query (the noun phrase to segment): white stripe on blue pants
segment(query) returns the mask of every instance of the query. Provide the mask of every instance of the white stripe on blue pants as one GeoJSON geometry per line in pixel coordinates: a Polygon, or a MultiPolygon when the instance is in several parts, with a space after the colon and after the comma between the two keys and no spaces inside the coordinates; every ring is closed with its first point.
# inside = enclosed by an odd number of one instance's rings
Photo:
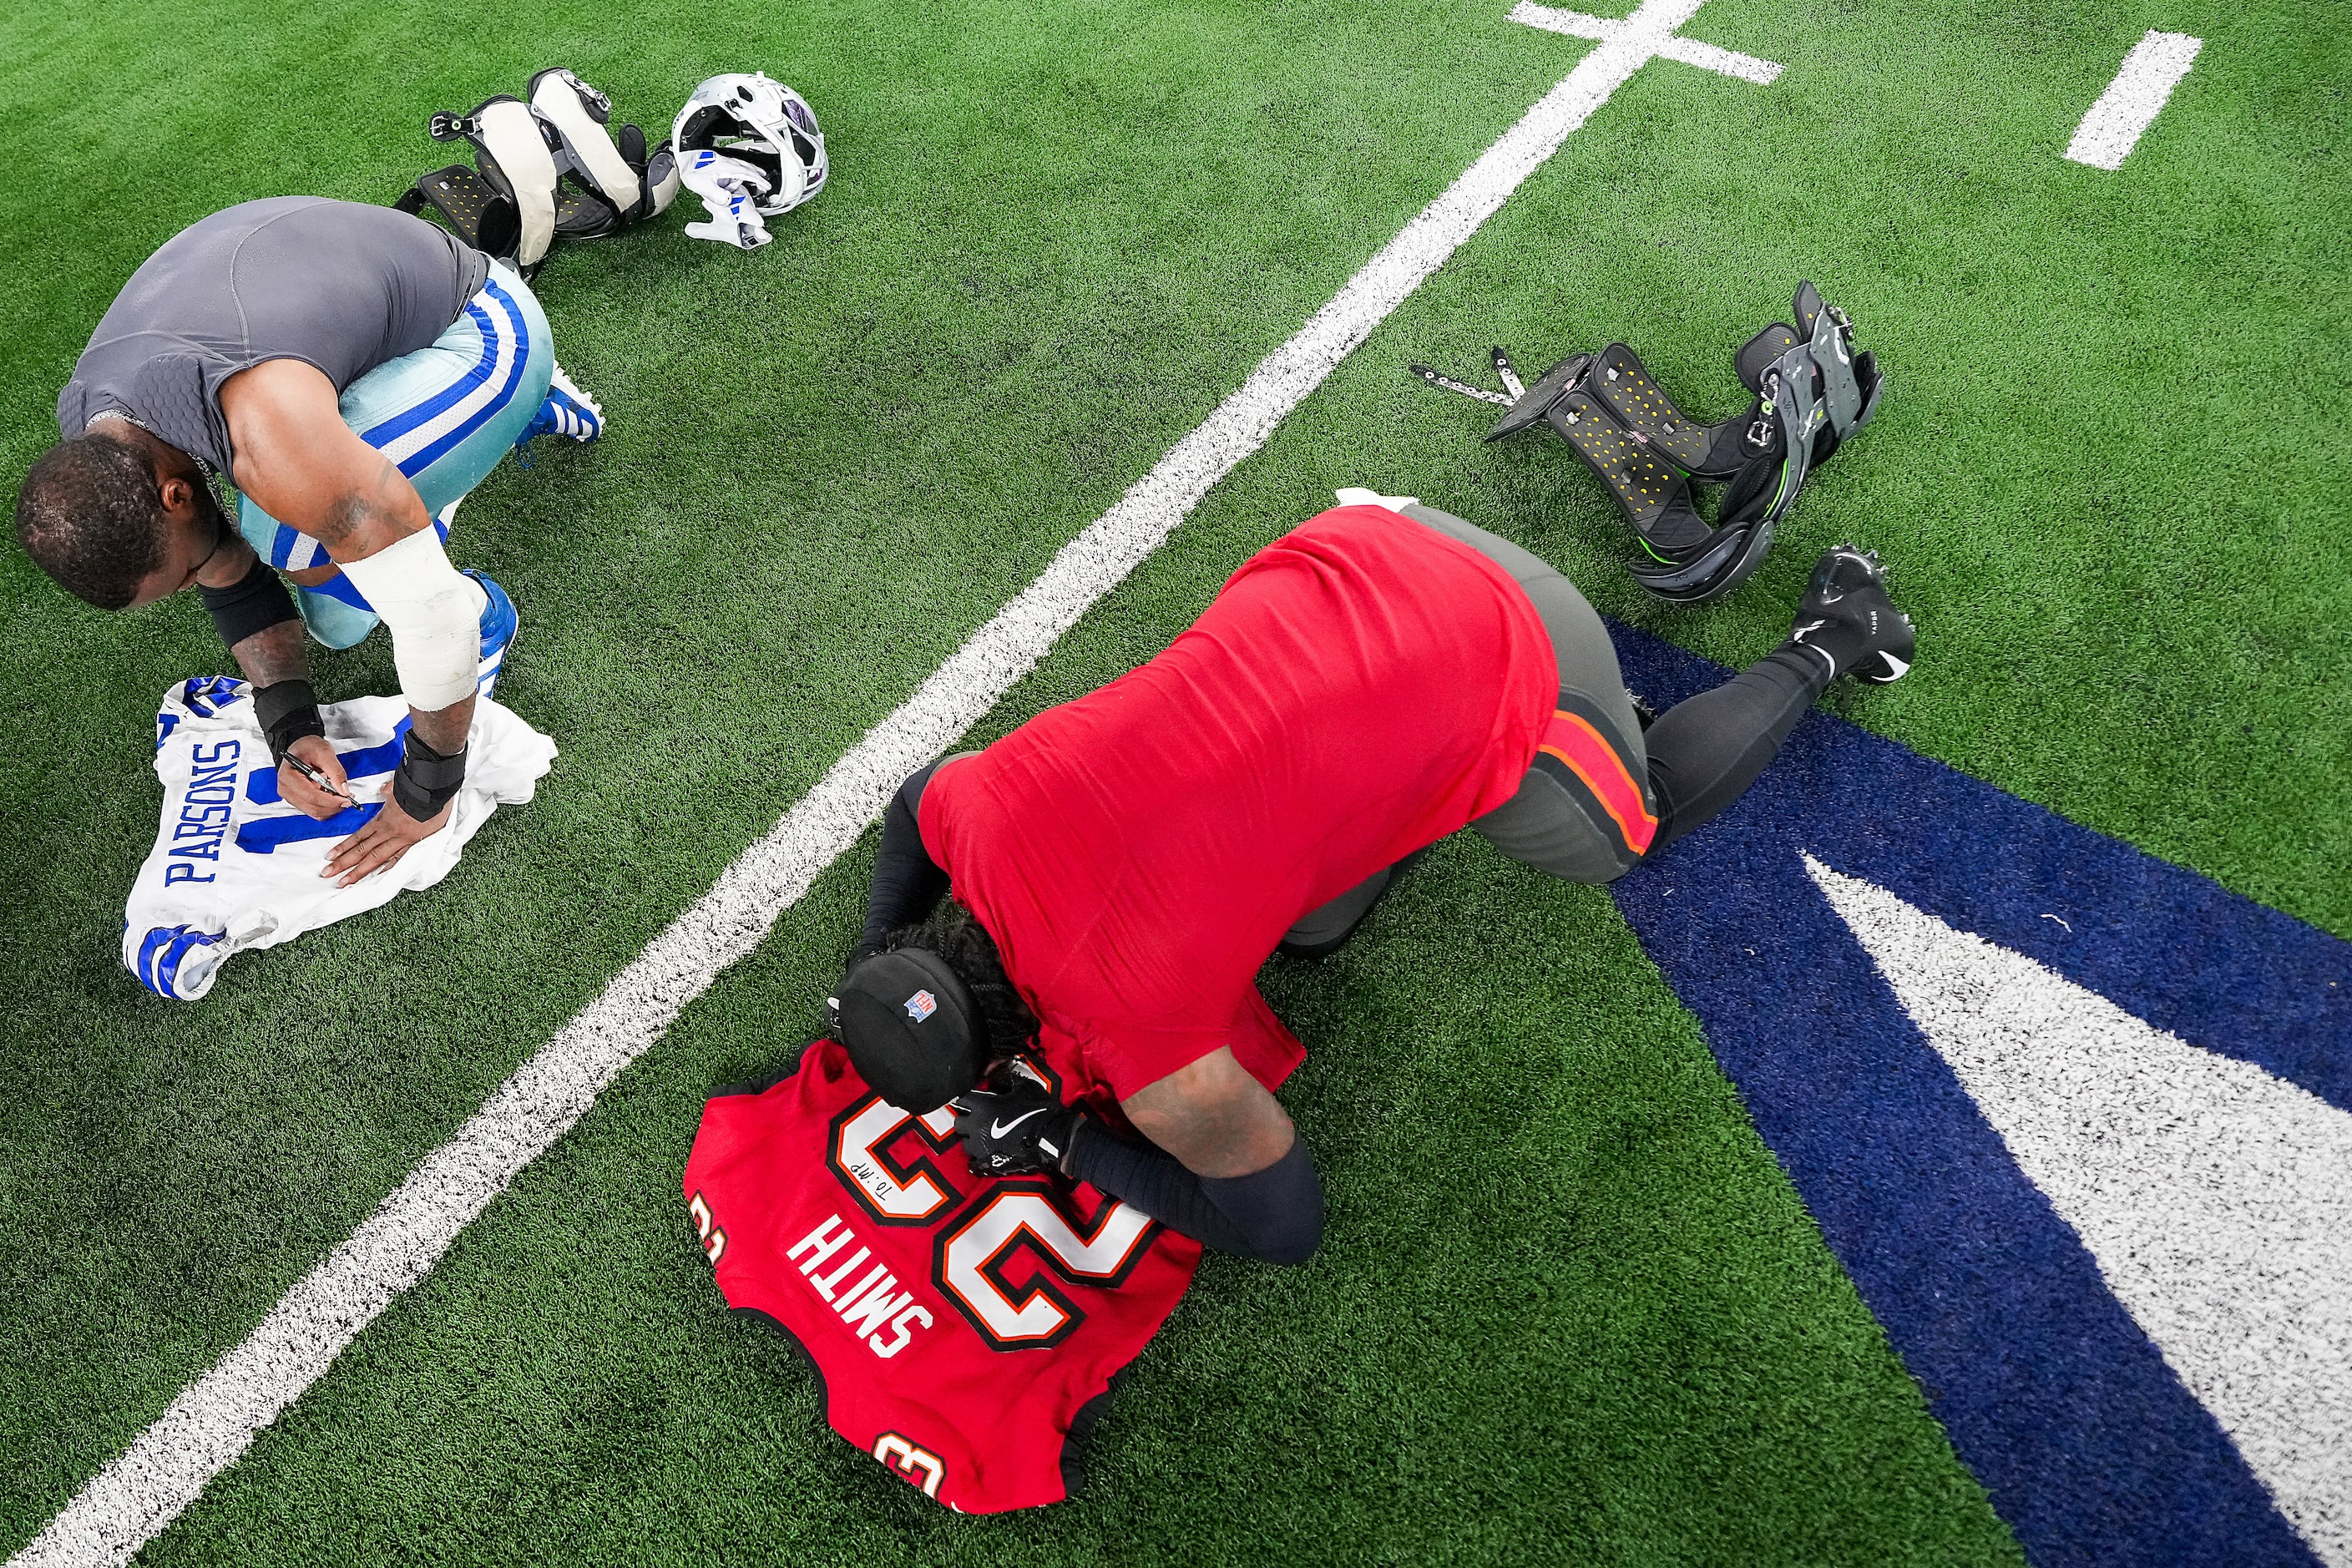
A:
{"type": "MultiPolygon", "coordinates": [[[[448,510],[489,474],[530,421],[547,395],[554,363],[548,323],[537,300],[513,269],[495,260],[484,285],[434,344],[374,367],[342,392],[339,406],[346,425],[395,462],[415,487],[446,540],[448,510]]],[[[352,647],[373,630],[378,617],[341,573],[322,585],[297,589],[298,605],[312,634],[330,647],[352,647]]],[[[247,498],[239,498],[239,532],[273,565],[288,572],[329,563],[319,542],[274,520],[247,498]]]]}

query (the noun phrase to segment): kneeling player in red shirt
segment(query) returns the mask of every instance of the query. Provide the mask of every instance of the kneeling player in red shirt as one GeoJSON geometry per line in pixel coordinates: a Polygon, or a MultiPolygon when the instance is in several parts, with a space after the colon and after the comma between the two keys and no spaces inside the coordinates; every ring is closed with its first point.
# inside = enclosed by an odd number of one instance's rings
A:
{"type": "Polygon", "coordinates": [[[1790,640],[1758,665],[1641,726],[1601,620],[1566,580],[1529,552],[1433,508],[1356,492],[1244,563],[1200,619],[1156,658],[1090,695],[1043,713],[984,751],[950,757],[908,778],[887,813],[862,942],[836,996],[839,1034],[860,1077],[898,1108],[929,1114],[953,1099],[971,1168],[985,1175],[1055,1170],[1085,1181],[1211,1247],[1280,1262],[1302,1262],[1320,1241],[1323,1194],[1308,1154],[1270,1090],[1305,1054],[1255,990],[1255,973],[1276,947],[1311,957],[1333,950],[1368,912],[1404,858],[1466,824],[1514,858],[1575,882],[1608,882],[1722,810],[1760,773],[1813,700],[1839,675],[1888,682],[1907,669],[1915,641],[1874,559],[1844,546],[1821,557],[1790,640]],[[1030,1050],[1083,1067],[1108,1091],[1067,1106],[1029,1077],[998,1070],[1030,1050]]]}

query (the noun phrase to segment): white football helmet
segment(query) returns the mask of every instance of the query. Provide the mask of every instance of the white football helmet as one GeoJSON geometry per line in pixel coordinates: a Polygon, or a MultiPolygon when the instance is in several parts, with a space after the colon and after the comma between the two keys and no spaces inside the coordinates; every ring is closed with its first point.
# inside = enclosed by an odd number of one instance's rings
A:
{"type": "MultiPolygon", "coordinates": [[[[826,181],[828,166],[824,138],[812,108],[798,92],[757,72],[716,75],[701,82],[676,117],[672,141],[680,165],[688,165],[690,152],[708,150],[752,165],[766,177],[768,189],[757,197],[757,211],[767,217],[782,214],[817,195],[826,181]]],[[[733,220],[715,205],[710,213],[714,222],[733,220]]]]}

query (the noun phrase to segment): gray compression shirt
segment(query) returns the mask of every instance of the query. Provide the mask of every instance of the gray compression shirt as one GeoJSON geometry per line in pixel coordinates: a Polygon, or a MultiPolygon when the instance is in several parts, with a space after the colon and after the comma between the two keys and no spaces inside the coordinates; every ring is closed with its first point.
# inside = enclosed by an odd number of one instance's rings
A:
{"type": "Polygon", "coordinates": [[[488,277],[488,258],[424,219],[380,206],[289,195],[244,203],[205,218],[171,238],[137,269],[101,320],[57,404],[60,435],[73,437],[103,413],[120,412],[222,474],[231,474],[233,453],[217,398],[222,383],[242,370],[271,359],[298,359],[322,371],[340,393],[369,369],[433,343],[488,277]]]}

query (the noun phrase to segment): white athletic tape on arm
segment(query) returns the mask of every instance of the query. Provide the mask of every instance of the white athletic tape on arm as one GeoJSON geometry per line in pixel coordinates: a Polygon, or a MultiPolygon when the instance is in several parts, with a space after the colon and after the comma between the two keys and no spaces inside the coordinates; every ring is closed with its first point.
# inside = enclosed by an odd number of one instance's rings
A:
{"type": "Polygon", "coordinates": [[[436,532],[428,526],[360,561],[341,563],[342,570],[393,633],[395,665],[411,707],[428,712],[440,710],[475,695],[480,637],[479,618],[488,600],[483,589],[453,569],[436,532]]]}

